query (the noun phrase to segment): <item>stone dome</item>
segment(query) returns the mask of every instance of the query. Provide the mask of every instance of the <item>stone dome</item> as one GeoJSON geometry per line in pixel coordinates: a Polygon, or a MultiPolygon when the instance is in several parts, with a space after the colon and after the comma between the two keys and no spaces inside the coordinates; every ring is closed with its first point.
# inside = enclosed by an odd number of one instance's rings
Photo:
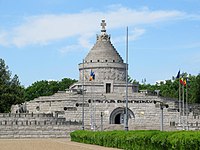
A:
{"type": "Polygon", "coordinates": [[[102,20],[101,27],[102,25],[101,34],[97,36],[97,41],[89,52],[84,60],[84,63],[80,63],[79,66],[79,81],[83,81],[83,77],[85,82],[89,81],[89,79],[91,71],[94,72],[95,76],[95,82],[103,83],[106,81],[115,82],[125,82],[126,67],[126,63],[124,63],[122,58],[112,44],[110,40],[110,36],[106,33],[105,24],[106,26],[105,20],[102,20]],[[84,74],[83,72],[84,69],[84,74]]]}
{"type": "Polygon", "coordinates": [[[85,59],[86,64],[87,63],[92,62],[114,62],[123,63],[123,59],[122,58],[112,44],[110,40],[110,36],[106,33],[105,24],[106,26],[105,20],[102,20],[101,26],[102,26],[101,34],[99,35],[97,35],[97,40],[95,44],[88,54],[87,55],[85,59]]]}

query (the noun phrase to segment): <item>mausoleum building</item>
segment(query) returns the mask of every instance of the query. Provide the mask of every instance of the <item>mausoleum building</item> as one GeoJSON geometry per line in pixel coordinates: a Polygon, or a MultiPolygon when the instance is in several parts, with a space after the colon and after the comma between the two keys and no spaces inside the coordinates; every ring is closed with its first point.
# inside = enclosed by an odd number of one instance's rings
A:
{"type": "MultiPolygon", "coordinates": [[[[36,114],[51,114],[60,118],[65,118],[66,120],[82,122],[84,113],[84,123],[85,129],[91,129],[95,130],[106,129],[123,129],[124,123],[125,108],[126,94],[125,95],[126,87],[126,66],[129,64],[126,64],[120,55],[112,44],[110,39],[111,37],[106,31],[106,25],[105,20],[102,20],[101,27],[101,33],[96,38],[96,42],[87,55],[84,60],[80,60],[79,69],[79,78],[78,82],[74,84],[66,91],[58,92],[51,96],[42,96],[31,101],[23,104],[23,106],[18,105],[12,106],[12,113],[20,113],[20,110],[26,112],[36,114]]],[[[139,91],[138,87],[139,86],[128,82],[128,123],[129,129],[155,129],[159,130],[161,125],[161,120],[163,120],[163,126],[165,130],[174,130],[181,127],[179,126],[183,123],[188,125],[186,121],[186,115],[180,113],[178,105],[178,101],[161,97],[156,94],[149,93],[146,91],[139,91]]],[[[192,123],[200,121],[194,115],[192,111],[188,112],[188,122],[192,123]]]]}

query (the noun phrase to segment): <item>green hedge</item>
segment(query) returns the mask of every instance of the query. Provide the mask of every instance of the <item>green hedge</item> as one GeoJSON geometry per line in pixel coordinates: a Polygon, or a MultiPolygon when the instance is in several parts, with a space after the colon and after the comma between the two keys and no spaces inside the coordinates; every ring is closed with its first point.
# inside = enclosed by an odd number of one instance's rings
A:
{"type": "Polygon", "coordinates": [[[83,143],[99,145],[107,147],[111,147],[129,150],[191,150],[189,149],[195,150],[199,150],[200,148],[200,132],[198,131],[182,131],[164,132],[153,130],[147,130],[127,131],[129,132],[123,131],[102,131],[104,132],[96,131],[89,131],[77,130],[79,131],[75,131],[70,134],[71,138],[72,141],[81,142],[83,143]]]}

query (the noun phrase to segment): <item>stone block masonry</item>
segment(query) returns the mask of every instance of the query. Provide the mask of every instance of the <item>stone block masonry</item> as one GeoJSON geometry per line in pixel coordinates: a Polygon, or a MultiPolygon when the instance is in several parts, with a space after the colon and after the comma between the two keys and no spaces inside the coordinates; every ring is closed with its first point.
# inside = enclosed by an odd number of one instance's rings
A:
{"type": "Polygon", "coordinates": [[[67,122],[65,118],[59,118],[55,117],[51,114],[36,114],[30,113],[32,114],[0,114],[0,138],[65,138],[69,137],[70,132],[74,131],[75,130],[81,129],[81,122],[73,121],[68,120],[67,122]]]}

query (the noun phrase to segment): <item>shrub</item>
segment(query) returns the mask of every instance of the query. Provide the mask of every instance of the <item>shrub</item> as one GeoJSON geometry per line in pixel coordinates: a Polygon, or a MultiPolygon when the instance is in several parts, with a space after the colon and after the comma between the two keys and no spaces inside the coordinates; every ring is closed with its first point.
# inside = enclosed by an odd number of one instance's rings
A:
{"type": "Polygon", "coordinates": [[[127,131],[129,132],[123,131],[101,131],[103,132],[98,131],[94,132],[95,131],[87,131],[79,130],[71,133],[71,140],[73,141],[91,144],[102,145],[100,146],[119,148],[129,150],[164,150],[171,150],[176,149],[187,150],[189,149],[198,150],[200,146],[200,132],[196,131],[182,131],[164,132],[153,130],[147,130],[127,131]]]}

